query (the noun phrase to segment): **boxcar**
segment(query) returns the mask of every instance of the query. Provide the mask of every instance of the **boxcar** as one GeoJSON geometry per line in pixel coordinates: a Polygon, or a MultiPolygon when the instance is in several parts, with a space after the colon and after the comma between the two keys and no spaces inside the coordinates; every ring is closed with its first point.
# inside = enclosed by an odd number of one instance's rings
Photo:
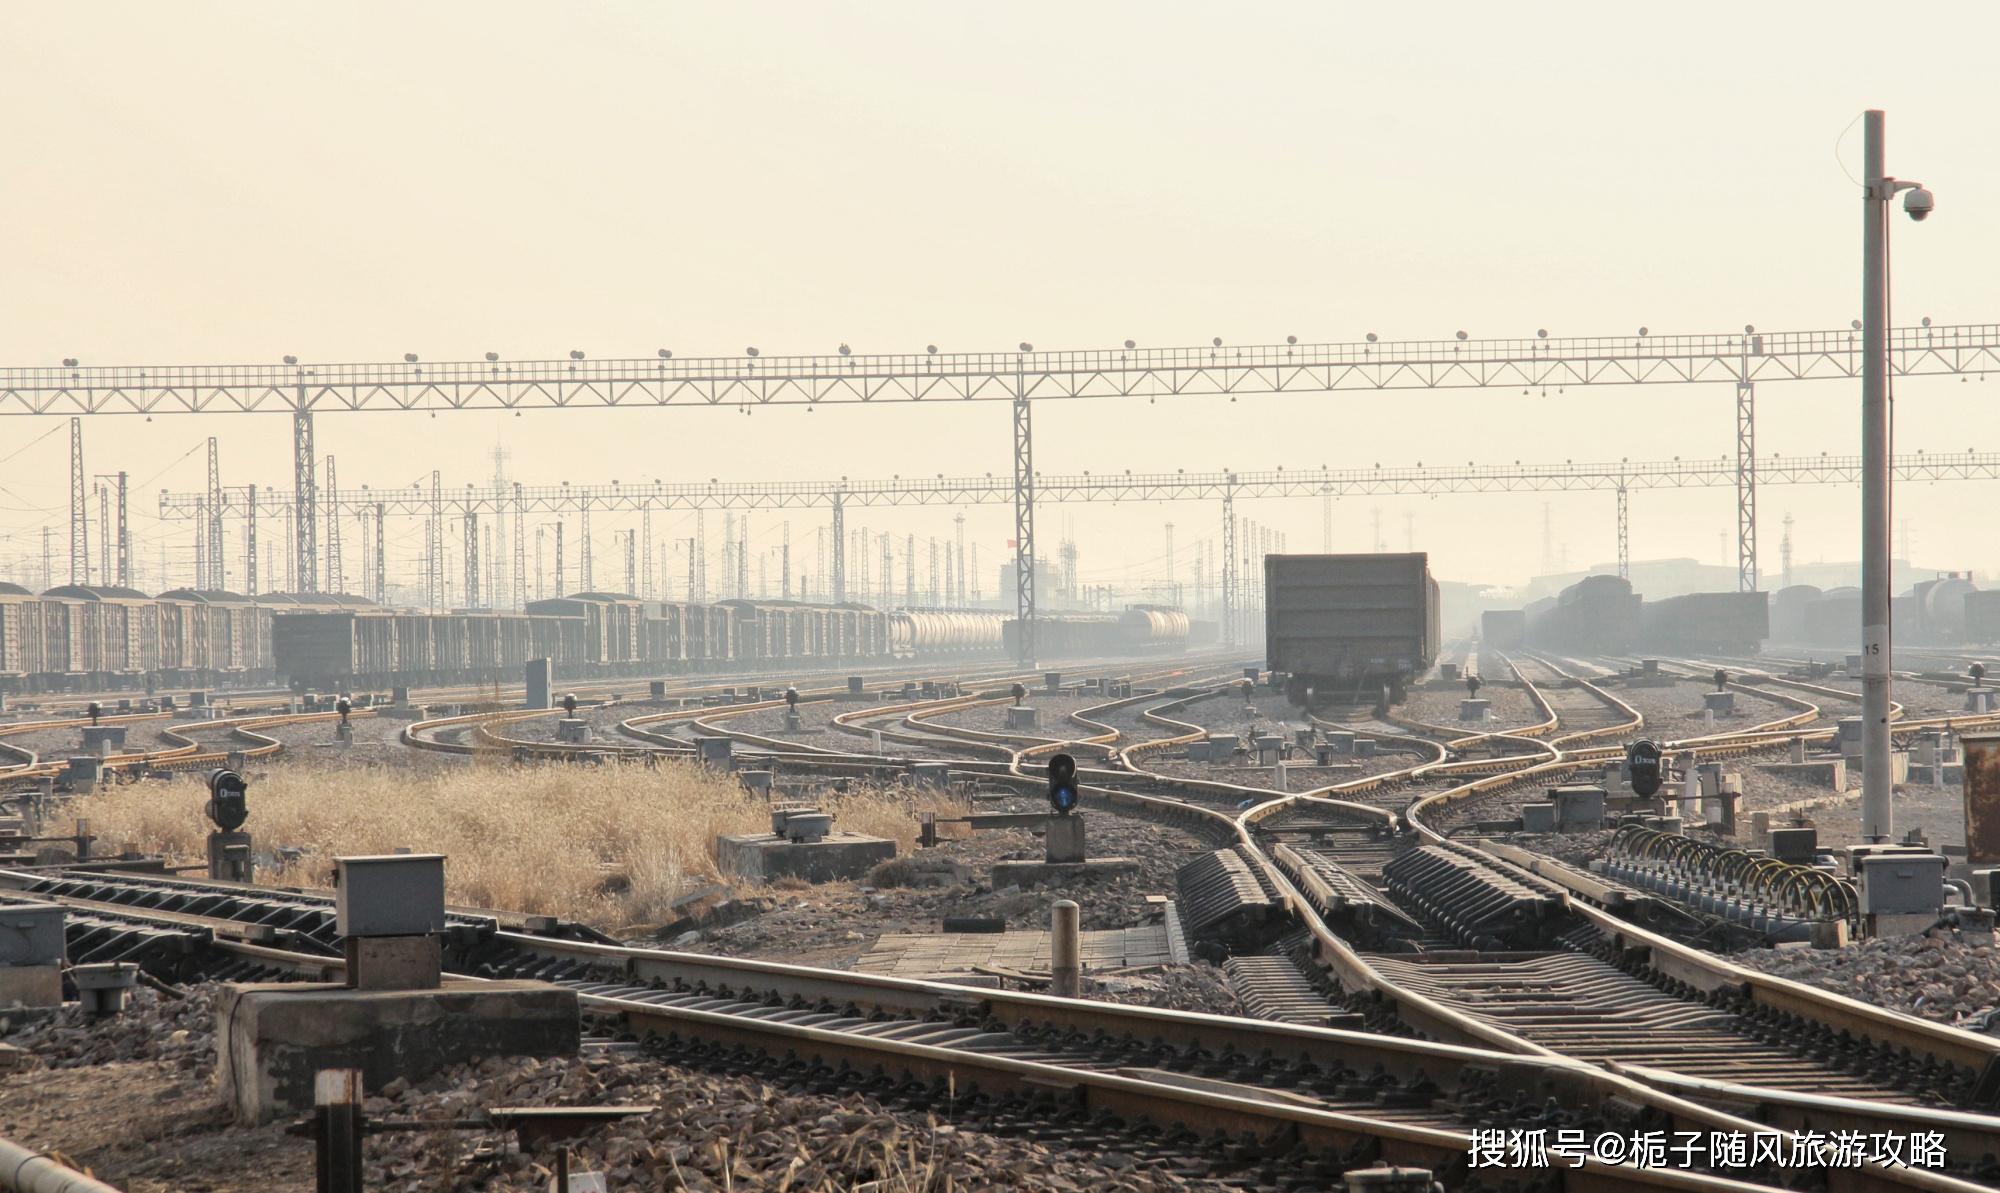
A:
{"type": "Polygon", "coordinates": [[[1264,560],[1265,576],[1267,667],[1288,676],[1286,692],[1294,704],[1305,705],[1310,690],[1359,694],[1386,687],[1392,701],[1401,699],[1405,685],[1433,665],[1440,638],[1440,595],[1424,552],[1329,555],[1267,555],[1264,560]]]}

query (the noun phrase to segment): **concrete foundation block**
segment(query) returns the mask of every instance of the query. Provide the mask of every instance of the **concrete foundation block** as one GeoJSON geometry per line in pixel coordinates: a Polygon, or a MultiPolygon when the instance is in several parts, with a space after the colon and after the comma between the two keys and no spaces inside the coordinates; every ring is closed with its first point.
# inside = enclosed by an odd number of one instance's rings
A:
{"type": "Polygon", "coordinates": [[[399,1077],[416,1083],[450,1066],[489,1056],[551,1057],[575,1054],[580,1040],[578,1001],[572,990],[529,981],[475,981],[454,979],[437,990],[374,992],[321,983],[233,985],[224,988],[217,1002],[218,1085],[240,1124],[253,1125],[306,1110],[312,1105],[315,1074],[326,1067],[360,1069],[366,1090],[376,1091],[399,1077]]]}
{"type": "Polygon", "coordinates": [[[1989,714],[1995,711],[1995,689],[1976,688],[1965,692],[1965,711],[1980,714],[1989,714]]]}
{"type": "Polygon", "coordinates": [[[1036,709],[1029,706],[1015,706],[1007,708],[1006,727],[1010,730],[1032,729],[1037,727],[1038,718],[1036,709]]]}
{"type": "Polygon", "coordinates": [[[1007,886],[1029,887],[1046,884],[1065,885],[1078,882],[1136,874],[1139,869],[1138,861],[1130,858],[1101,858],[1074,862],[1007,861],[995,863],[992,869],[992,885],[996,888],[1007,886]]]}
{"type": "Polygon", "coordinates": [[[1534,802],[1521,805],[1523,831],[1530,833],[1552,833],[1557,831],[1557,807],[1551,803],[1534,802]]]}
{"type": "Polygon", "coordinates": [[[724,870],[748,880],[767,882],[786,876],[816,883],[863,877],[873,867],[896,856],[897,844],[891,840],[837,831],[815,842],[796,842],[768,835],[725,835],[718,837],[718,865],[724,870]]]}
{"type": "Polygon", "coordinates": [[[1489,720],[1491,715],[1490,701],[1479,699],[1467,699],[1460,702],[1459,721],[1469,723],[1481,723],[1489,720]]]}
{"type": "Polygon", "coordinates": [[[1704,708],[1717,716],[1725,716],[1733,714],[1735,710],[1735,693],[1728,691],[1704,693],[1704,708]]]}
{"type": "Polygon", "coordinates": [[[442,982],[441,938],[435,935],[409,935],[405,936],[355,936],[346,938],[344,943],[351,988],[363,991],[421,991],[439,989],[442,982]]]}
{"type": "Polygon", "coordinates": [[[1372,757],[1376,755],[1378,744],[1376,740],[1371,738],[1356,738],[1353,744],[1353,754],[1357,757],[1372,757]]]}
{"type": "Polygon", "coordinates": [[[82,729],[82,753],[103,756],[122,752],[126,741],[127,731],[125,726],[100,726],[87,726],[82,729]]]}
{"type": "Polygon", "coordinates": [[[911,783],[917,790],[947,790],[949,785],[950,767],[945,763],[923,762],[913,762],[910,769],[911,783]]]}
{"type": "Polygon", "coordinates": [[[1358,735],[1351,731],[1337,730],[1330,730],[1325,733],[1325,741],[1336,753],[1352,753],[1358,735]]]}
{"type": "Polygon", "coordinates": [[[1054,816],[1045,821],[1045,860],[1050,863],[1076,863],[1086,860],[1086,843],[1085,818],[1081,815],[1074,814],[1066,816],[1054,816]]]}
{"type": "Polygon", "coordinates": [[[583,743],[589,739],[589,727],[587,722],[580,718],[563,718],[558,721],[557,732],[557,741],[567,743],[583,743]]]}
{"type": "Polygon", "coordinates": [[[94,755],[67,758],[63,779],[71,790],[89,790],[95,788],[103,777],[103,758],[94,755]]]}

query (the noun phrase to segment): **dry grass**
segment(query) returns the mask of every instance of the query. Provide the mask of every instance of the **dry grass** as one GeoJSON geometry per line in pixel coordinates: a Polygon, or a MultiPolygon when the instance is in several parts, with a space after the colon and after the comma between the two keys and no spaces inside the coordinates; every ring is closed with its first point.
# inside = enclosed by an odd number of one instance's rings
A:
{"type": "MultiPolygon", "coordinates": [[[[612,930],[663,922],[674,898],[707,883],[726,881],[716,867],[714,845],[717,834],[769,831],[768,804],[745,794],[734,779],[681,763],[659,768],[477,765],[437,772],[333,769],[302,762],[276,765],[250,789],[250,823],[260,859],[287,845],[307,851],[299,868],[259,877],[292,885],[326,885],[335,856],[390,852],[399,847],[446,854],[447,896],[456,904],[561,916],[612,930]]],[[[189,864],[205,858],[205,789],[195,782],[117,786],[77,800],[65,814],[88,817],[97,838],[112,848],[131,847],[189,864]]],[[[839,829],[896,839],[903,850],[912,849],[920,811],[959,814],[963,807],[944,796],[893,789],[867,789],[818,801],[836,814],[839,829]]]]}

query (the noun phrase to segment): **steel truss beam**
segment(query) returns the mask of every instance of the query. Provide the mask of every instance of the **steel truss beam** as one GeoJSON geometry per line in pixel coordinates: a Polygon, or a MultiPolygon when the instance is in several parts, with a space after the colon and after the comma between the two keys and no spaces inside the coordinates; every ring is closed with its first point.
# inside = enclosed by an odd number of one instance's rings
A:
{"type": "MultiPolygon", "coordinates": [[[[1303,468],[1253,471],[1037,475],[1032,478],[1036,502],[1219,500],[1228,491],[1239,497],[1410,495],[1734,487],[1738,465],[1726,456],[1708,459],[1493,465],[1458,465],[1355,469],[1303,468]]],[[[1012,477],[977,477],[824,482],[794,481],[721,483],[517,486],[519,509],[535,513],[574,513],[587,501],[595,512],[636,512],[643,509],[727,510],[867,506],[952,506],[1014,503],[1017,488],[1012,477]]],[[[2000,480],[2000,452],[1905,453],[1893,459],[1897,481],[2000,480]]],[[[1761,484],[1858,484],[1860,456],[1766,457],[1756,463],[1761,484]]],[[[348,490],[340,497],[343,508],[372,510],[379,503],[391,514],[431,514],[430,499],[418,489],[348,490]]],[[[443,508],[457,512],[492,513],[517,497],[470,487],[442,497],[443,508]]],[[[184,518],[198,513],[203,493],[162,493],[161,518],[184,518]]],[[[224,514],[236,514],[244,507],[245,489],[224,487],[224,514]]],[[[837,585],[843,577],[844,537],[833,570],[837,585]]]]}
{"type": "MultiPolygon", "coordinates": [[[[1858,379],[1862,360],[1858,332],[1839,330],[1745,334],[1372,342],[1080,351],[427,363],[0,368],[0,414],[263,412],[294,410],[598,409],[619,407],[854,404],[932,400],[1005,400],[1403,389],[1546,387],[1858,379]]],[[[1897,328],[1888,339],[1892,373],[1898,376],[2000,372],[2000,323],[1897,328]]]]}

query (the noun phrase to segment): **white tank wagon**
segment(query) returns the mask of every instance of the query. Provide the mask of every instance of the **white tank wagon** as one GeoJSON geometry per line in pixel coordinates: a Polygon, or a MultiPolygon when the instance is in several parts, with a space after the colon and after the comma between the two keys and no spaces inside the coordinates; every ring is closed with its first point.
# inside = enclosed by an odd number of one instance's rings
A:
{"type": "Polygon", "coordinates": [[[1002,614],[976,611],[926,610],[904,610],[891,615],[889,629],[892,654],[898,657],[932,657],[995,653],[1001,649],[1005,618],[1002,614]]]}

